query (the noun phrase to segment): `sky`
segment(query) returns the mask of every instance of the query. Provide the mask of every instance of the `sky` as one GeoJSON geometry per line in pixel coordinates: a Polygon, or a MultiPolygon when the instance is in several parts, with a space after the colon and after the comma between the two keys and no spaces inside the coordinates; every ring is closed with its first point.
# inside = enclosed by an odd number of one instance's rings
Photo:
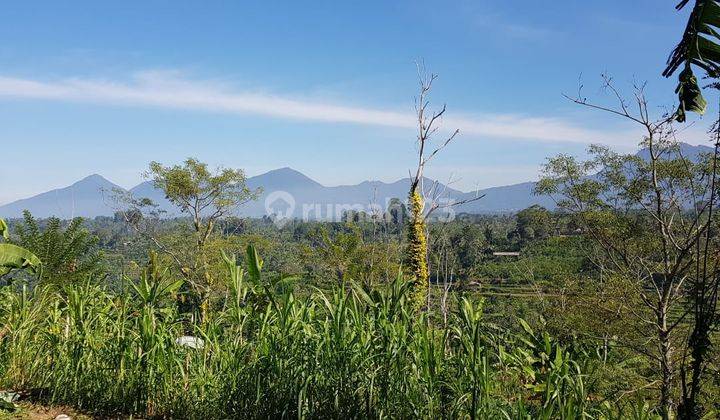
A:
{"type": "MultiPolygon", "coordinates": [[[[622,92],[631,96],[633,84],[647,82],[646,92],[653,111],[659,113],[673,107],[675,80],[660,77],[666,58],[682,32],[688,12],[676,12],[671,4],[655,0],[559,1],[327,1],[143,1],[16,2],[4,6],[0,19],[0,144],[4,158],[0,166],[0,204],[68,185],[95,172],[126,188],[138,184],[150,160],[174,165],[190,155],[215,166],[243,168],[250,177],[279,167],[291,167],[326,185],[356,184],[365,180],[394,181],[407,175],[415,160],[414,100],[418,89],[416,62],[423,62],[427,70],[438,75],[431,92],[430,107],[448,106],[436,141],[457,127],[461,134],[428,165],[427,174],[464,191],[537,179],[540,167],[547,158],[562,152],[582,156],[590,143],[603,143],[623,151],[633,151],[641,137],[634,124],[571,103],[562,94],[576,95],[581,84],[584,97],[610,106],[612,100],[602,88],[601,74],[609,74],[622,92]]],[[[681,140],[695,144],[707,143],[705,132],[711,118],[696,118],[681,140]]]]}

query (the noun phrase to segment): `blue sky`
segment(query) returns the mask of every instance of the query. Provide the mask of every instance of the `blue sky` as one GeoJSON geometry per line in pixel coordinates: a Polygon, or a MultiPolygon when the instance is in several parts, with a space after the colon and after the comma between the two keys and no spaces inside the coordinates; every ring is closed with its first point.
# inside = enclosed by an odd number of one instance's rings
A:
{"type": "MultiPolygon", "coordinates": [[[[423,59],[429,70],[439,75],[430,101],[437,106],[448,103],[443,129],[461,128],[461,136],[433,162],[427,173],[463,190],[533,180],[546,157],[562,152],[582,154],[587,144],[600,141],[630,151],[639,139],[633,125],[571,105],[560,93],[575,93],[581,75],[586,96],[604,101],[599,75],[607,71],[628,94],[633,81],[648,81],[647,93],[653,105],[672,106],[675,81],[660,78],[666,57],[682,31],[687,14],[674,11],[673,4],[655,0],[611,1],[324,1],[219,2],[134,1],[116,2],[19,2],[4,7],[0,19],[0,140],[5,158],[0,168],[0,204],[68,184],[95,172],[127,188],[141,181],[141,173],[151,159],[173,164],[190,155],[215,165],[244,168],[249,176],[288,165],[327,185],[349,184],[371,179],[390,181],[406,176],[414,160],[413,100],[417,87],[414,61],[423,59]]],[[[689,143],[703,143],[708,117],[683,135],[689,143]]]]}

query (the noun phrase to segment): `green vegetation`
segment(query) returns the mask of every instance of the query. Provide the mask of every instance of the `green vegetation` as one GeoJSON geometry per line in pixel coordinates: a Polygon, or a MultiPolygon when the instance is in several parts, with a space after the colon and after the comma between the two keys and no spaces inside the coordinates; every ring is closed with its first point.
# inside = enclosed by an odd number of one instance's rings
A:
{"type": "MultiPolygon", "coordinates": [[[[214,280],[202,320],[184,310],[186,278],[167,252],[182,255],[193,250],[192,219],[156,219],[153,235],[166,249],[158,249],[148,237],[127,226],[123,216],[84,221],[86,253],[101,258],[96,270],[77,277],[14,271],[1,278],[9,285],[0,286],[0,388],[32,395],[35,401],[69,405],[97,415],[195,418],[340,417],[600,418],[651,418],[659,414],[655,360],[642,354],[654,350],[655,343],[643,341],[654,334],[634,321],[632,309],[643,304],[629,299],[627,282],[597,266],[592,239],[580,232],[575,216],[533,208],[517,216],[461,216],[452,222],[428,222],[429,308],[418,313],[414,303],[413,279],[398,276],[405,240],[402,222],[389,215],[345,223],[291,221],[279,228],[268,220],[222,219],[206,244],[208,267],[214,280]],[[518,250],[519,257],[493,257],[493,251],[518,250]],[[521,234],[546,230],[548,235],[521,234]]],[[[41,237],[64,236],[76,222],[35,221],[41,237]]],[[[704,385],[700,398],[708,414],[714,412],[718,383],[704,385]]],[[[27,235],[29,216],[10,222],[11,241],[27,235]]],[[[64,264],[55,264],[53,270],[63,271],[64,264]]],[[[709,358],[717,361],[714,347],[709,358]]],[[[710,365],[707,379],[717,366],[710,365]]]]}
{"type": "Polygon", "coordinates": [[[574,418],[599,414],[608,408],[589,399],[586,375],[599,362],[590,349],[571,349],[546,334],[536,334],[523,320],[517,333],[494,327],[483,319],[482,301],[459,299],[454,305],[452,320],[443,328],[432,327],[411,308],[409,284],[399,279],[372,291],[349,283],[326,292],[315,291],[302,298],[291,292],[271,292],[254,249],[249,247],[244,268],[238,267],[233,257],[225,257],[227,292],[215,302],[217,309],[191,331],[205,343],[198,349],[176,345],[176,339],[183,334],[183,316],[175,309],[174,300],[182,280],[173,280],[171,271],[160,266],[154,253],[126,293],[112,292],[103,286],[84,282],[57,288],[49,286],[2,290],[0,317],[6,327],[0,351],[3,384],[17,388],[40,390],[45,398],[100,413],[199,418],[234,417],[429,417],[516,418],[528,415],[540,418],[574,418]]]}
{"type": "Polygon", "coordinates": [[[642,153],[624,156],[604,147],[591,146],[586,162],[564,154],[549,159],[536,190],[558,200],[555,212],[536,205],[509,215],[460,215],[452,221],[429,217],[437,202],[423,197],[418,181],[407,207],[397,199],[380,214],[345,213],[341,223],[239,219],[224,214],[231,206],[254,195],[246,186],[241,172],[224,170],[215,176],[193,158],[176,167],[153,166],[157,184],[184,217],[163,219],[148,199],[125,197],[129,207],[113,216],[86,220],[36,219],[26,212],[23,219],[2,222],[0,289],[0,390],[38,403],[67,405],[92,415],[188,418],[365,417],[478,418],[710,418],[719,414],[718,293],[720,282],[716,176],[718,150],[689,158],[671,136],[672,115],[651,122],[639,92],[640,114],[634,118],[648,133],[642,153]]]}
{"type": "Polygon", "coordinates": [[[420,92],[417,102],[417,167],[411,178],[407,204],[395,198],[382,213],[346,212],[340,222],[289,221],[276,225],[270,217],[254,220],[230,217],[233,208],[257,197],[240,170],[221,168],[214,172],[194,158],[172,167],[152,162],[147,175],[182,216],[164,219],[151,199],[116,194],[123,211],[93,220],[37,220],[26,211],[23,219],[0,223],[0,410],[12,410],[19,395],[38,403],[67,405],[97,416],[159,418],[267,418],[702,419],[720,416],[720,307],[720,239],[718,163],[720,156],[720,121],[714,126],[714,149],[696,156],[686,156],[673,125],[686,119],[686,111],[702,113],[707,107],[692,66],[701,67],[713,79],[718,77],[718,2],[697,0],[682,40],[673,53],[664,74],[671,76],[681,65],[678,111],[653,118],[641,85],[635,89],[632,107],[606,75],[603,88],[617,101],[615,106],[592,103],[580,95],[572,102],[629,120],[643,130],[642,151],[631,155],[592,145],[585,160],[563,154],[548,159],[535,191],[557,200],[554,211],[536,205],[508,215],[460,215],[452,220],[430,217],[441,206],[436,185],[425,187],[424,166],[458,134],[457,130],[430,149],[436,123],[446,111],[429,112],[427,99],[435,76],[420,69],[420,92]]]}
{"type": "MultiPolygon", "coordinates": [[[[0,276],[7,275],[12,269],[27,269],[33,272],[37,272],[41,265],[40,259],[30,251],[17,245],[6,243],[0,243],[0,276]]],[[[0,219],[0,236],[5,240],[9,239],[8,226],[4,219],[0,219]]]]}
{"type": "Polygon", "coordinates": [[[167,167],[157,162],[151,162],[146,177],[151,179],[154,187],[164,192],[166,199],[191,219],[190,234],[194,241],[194,250],[181,254],[173,251],[153,234],[151,227],[144,223],[148,215],[157,216],[157,204],[146,198],[137,198],[122,192],[115,192],[116,199],[127,207],[121,214],[127,223],[137,232],[152,241],[156,247],[169,256],[185,279],[183,286],[188,288],[186,309],[201,320],[206,314],[209,295],[214,281],[209,265],[208,254],[206,245],[215,228],[217,222],[237,207],[256,198],[260,191],[253,191],[246,186],[246,178],[242,170],[219,168],[214,174],[205,164],[193,158],[187,158],[183,164],[167,167]]]}
{"type": "MultiPolygon", "coordinates": [[[[686,111],[695,112],[701,114],[705,112],[707,104],[692,68],[696,65],[706,72],[709,77],[716,78],[720,75],[720,37],[716,28],[720,27],[720,2],[713,0],[696,0],[689,16],[685,30],[680,41],[673,51],[668,60],[667,66],[662,75],[669,78],[678,68],[683,67],[679,75],[679,81],[676,91],[678,95],[679,104],[675,117],[680,122],[686,122],[686,111]]],[[[682,0],[675,8],[681,11],[691,0],[682,0]]]]}
{"type": "Polygon", "coordinates": [[[29,212],[25,211],[23,220],[15,226],[17,237],[16,244],[25,248],[39,257],[43,266],[43,273],[38,280],[44,283],[64,284],[79,281],[88,277],[102,278],[103,274],[102,262],[103,256],[96,246],[98,239],[85,228],[83,218],[75,218],[64,226],[61,220],[57,218],[51,218],[39,223],[29,212]]]}

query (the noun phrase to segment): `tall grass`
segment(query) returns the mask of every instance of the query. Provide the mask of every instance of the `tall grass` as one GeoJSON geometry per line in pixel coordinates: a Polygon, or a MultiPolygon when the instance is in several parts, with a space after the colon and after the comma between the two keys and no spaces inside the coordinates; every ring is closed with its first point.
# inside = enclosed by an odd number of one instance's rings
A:
{"type": "Polygon", "coordinates": [[[399,280],[379,290],[366,290],[348,283],[329,292],[316,290],[301,298],[290,292],[276,293],[262,280],[257,263],[246,272],[231,258],[227,258],[226,293],[216,299],[203,324],[189,327],[173,303],[178,284],[152,260],[127,293],[114,293],[90,281],[61,288],[5,288],[0,291],[0,387],[31,390],[53,402],[68,404],[96,413],[181,418],[528,418],[580,418],[601,416],[600,407],[591,404],[582,367],[587,363],[546,335],[537,335],[528,327],[524,334],[510,334],[483,321],[481,301],[459,300],[446,327],[436,327],[412,310],[408,284],[399,280]],[[174,341],[189,329],[206,344],[199,350],[178,345],[174,341]]]}

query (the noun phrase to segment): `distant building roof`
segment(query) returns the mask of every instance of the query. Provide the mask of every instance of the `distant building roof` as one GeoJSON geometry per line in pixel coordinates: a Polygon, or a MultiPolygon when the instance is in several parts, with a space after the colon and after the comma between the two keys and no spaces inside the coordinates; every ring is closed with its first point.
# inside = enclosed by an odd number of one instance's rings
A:
{"type": "Polygon", "coordinates": [[[520,252],[493,252],[492,256],[520,256],[520,252]]]}

